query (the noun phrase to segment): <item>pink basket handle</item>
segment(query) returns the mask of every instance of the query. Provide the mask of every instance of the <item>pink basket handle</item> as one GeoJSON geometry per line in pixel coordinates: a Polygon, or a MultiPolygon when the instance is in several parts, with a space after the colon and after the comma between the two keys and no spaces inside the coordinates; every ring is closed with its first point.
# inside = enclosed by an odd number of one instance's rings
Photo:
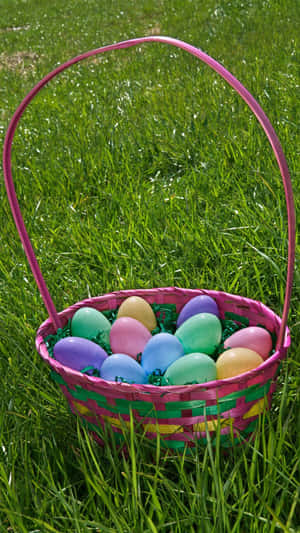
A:
{"type": "Polygon", "coordinates": [[[3,154],[3,165],[5,182],[12,213],[27,257],[45,305],[55,328],[61,327],[61,322],[39,267],[34,251],[27,233],[18,202],[12,177],[11,164],[11,153],[13,138],[17,125],[27,106],[35,96],[48,82],[62,71],[84,59],[105,52],[129,47],[152,41],[170,44],[182,49],[197,57],[222,76],[240,95],[248,105],[260,123],[266,134],[276,157],[281,174],[284,186],[288,219],[288,259],[284,306],[280,330],[277,341],[277,350],[283,346],[292,290],[293,275],[295,256],[295,211],[291,181],[287,164],[283,151],[277,136],[269,120],[260,106],[249,92],[234,76],[215,60],[199,49],[182,41],[168,37],[156,36],[150,36],[125,41],[96,49],[80,55],[62,64],[43,78],[27,95],[17,109],[9,125],[5,140],[3,154]]]}

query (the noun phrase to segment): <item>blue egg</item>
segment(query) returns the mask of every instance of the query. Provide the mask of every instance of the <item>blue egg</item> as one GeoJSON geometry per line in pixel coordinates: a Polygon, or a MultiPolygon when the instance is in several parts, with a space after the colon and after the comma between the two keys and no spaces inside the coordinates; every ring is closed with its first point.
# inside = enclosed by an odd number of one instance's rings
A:
{"type": "Polygon", "coordinates": [[[219,310],[217,304],[214,299],[205,294],[194,297],[186,303],[180,312],[177,321],[177,329],[188,319],[193,316],[197,314],[204,313],[208,313],[216,315],[219,319],[220,315],[219,310]]]}
{"type": "Polygon", "coordinates": [[[94,367],[85,373],[92,374],[93,369],[100,371],[103,362],[108,356],[106,352],[98,345],[90,340],[81,337],[69,336],[60,340],[54,345],[53,354],[54,358],[62,364],[75,370],[81,371],[88,367],[94,367]]]}
{"type": "Polygon", "coordinates": [[[175,336],[168,333],[159,333],[151,338],[146,345],[142,354],[141,364],[147,375],[151,374],[155,371],[158,373],[163,374],[170,364],[171,364],[180,357],[184,356],[184,349],[182,344],[175,336]]]}
{"type": "Polygon", "coordinates": [[[147,383],[147,377],[145,371],[137,361],[131,357],[125,354],[117,353],[109,356],[104,362],[101,368],[101,378],[105,380],[110,381],[133,383],[142,384],[147,383]]]}

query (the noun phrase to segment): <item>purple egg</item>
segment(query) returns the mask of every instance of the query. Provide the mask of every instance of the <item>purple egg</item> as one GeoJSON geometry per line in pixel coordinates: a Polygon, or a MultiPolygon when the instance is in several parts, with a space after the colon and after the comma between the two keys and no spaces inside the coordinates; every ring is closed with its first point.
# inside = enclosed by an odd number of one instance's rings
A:
{"type": "Polygon", "coordinates": [[[86,373],[91,375],[94,369],[99,371],[104,361],[108,356],[106,352],[97,344],[85,338],[69,336],[71,337],[66,337],[58,341],[55,345],[53,351],[54,358],[62,364],[75,370],[80,371],[90,366],[94,368],[87,372],[86,373]]]}
{"type": "Polygon", "coordinates": [[[205,295],[200,295],[193,298],[186,303],[179,314],[177,321],[177,329],[181,325],[188,319],[193,316],[197,314],[204,313],[208,313],[216,315],[219,318],[220,315],[218,307],[214,299],[209,296],[205,295]]]}

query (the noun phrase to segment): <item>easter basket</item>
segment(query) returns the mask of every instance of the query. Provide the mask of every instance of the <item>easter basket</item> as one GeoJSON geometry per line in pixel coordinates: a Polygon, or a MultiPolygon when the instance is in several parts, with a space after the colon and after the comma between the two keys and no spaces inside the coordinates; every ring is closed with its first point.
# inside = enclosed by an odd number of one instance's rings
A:
{"type": "Polygon", "coordinates": [[[290,337],[287,323],[292,287],[295,250],[295,215],[291,182],[287,165],[281,146],[272,126],[258,103],[239,81],[216,61],[197,48],[181,41],[166,37],[149,36],[106,46],[80,55],[61,65],[42,79],[28,94],[15,112],[7,131],[4,147],[3,161],[4,175],[7,192],[15,222],[28,260],[49,315],[48,319],[39,327],[36,337],[36,347],[43,360],[50,366],[53,378],[59,385],[69,404],[71,411],[83,419],[85,424],[99,443],[104,429],[109,423],[118,442],[122,441],[124,428],[134,421],[136,428],[143,431],[147,438],[155,442],[159,433],[162,438],[162,444],[168,448],[180,450],[186,446],[193,447],[198,443],[206,443],[209,437],[213,443],[218,438],[224,447],[240,441],[253,433],[259,414],[270,406],[281,361],[285,358],[290,342],[290,337]],[[13,183],[11,165],[11,152],[14,134],[18,123],[27,106],[39,91],[53,78],[67,68],[84,59],[107,51],[116,50],[155,41],[176,46],[195,56],[208,65],[225,79],[241,96],[256,116],[268,138],[277,160],[284,186],[288,218],[288,263],[284,305],[282,318],[262,303],[242,296],[211,290],[172,287],[118,291],[81,301],[58,313],[56,310],[41,272],[24,224],[13,183]],[[120,383],[106,380],[74,370],[58,362],[49,352],[47,338],[63,330],[78,309],[89,306],[104,312],[118,309],[122,302],[130,296],[139,296],[162,310],[165,306],[173,306],[177,314],[193,297],[203,294],[213,297],[218,306],[221,320],[228,319],[251,326],[262,326],[268,330],[275,340],[273,354],[255,369],[234,377],[200,384],[161,386],[150,384],[120,383]]]}

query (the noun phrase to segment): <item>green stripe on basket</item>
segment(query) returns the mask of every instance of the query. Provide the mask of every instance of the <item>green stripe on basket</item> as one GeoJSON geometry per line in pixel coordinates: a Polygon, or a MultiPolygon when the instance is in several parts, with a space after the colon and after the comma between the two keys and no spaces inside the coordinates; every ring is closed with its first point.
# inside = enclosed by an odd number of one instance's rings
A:
{"type": "Polygon", "coordinates": [[[222,402],[219,401],[218,404],[210,406],[206,406],[197,408],[192,408],[192,416],[216,415],[217,415],[236,407],[236,400],[234,399],[229,399],[228,401],[222,402]]]}
{"type": "Polygon", "coordinates": [[[159,419],[165,419],[167,418],[171,420],[171,419],[175,419],[182,418],[182,414],[181,410],[176,410],[172,411],[168,410],[157,411],[154,407],[153,412],[153,416],[154,416],[159,419]]]}
{"type": "Polygon", "coordinates": [[[154,416],[158,419],[165,419],[182,418],[182,411],[187,410],[191,410],[191,416],[217,415],[236,407],[236,401],[238,398],[245,397],[245,402],[249,402],[261,399],[268,394],[271,384],[271,379],[262,385],[254,385],[248,388],[230,394],[219,399],[216,404],[207,406],[205,400],[195,400],[183,402],[167,402],[165,405],[165,410],[156,410],[152,402],[138,401],[132,401],[124,399],[115,399],[115,405],[109,405],[106,397],[95,392],[86,390],[81,387],[76,385],[74,389],[69,388],[61,376],[52,370],[51,375],[52,379],[61,385],[65,385],[74,399],[84,402],[90,399],[95,401],[99,406],[107,409],[113,413],[126,414],[130,414],[130,410],[136,410],[141,417],[154,416]]]}
{"type": "Polygon", "coordinates": [[[137,410],[140,416],[155,416],[159,419],[171,418],[182,418],[181,406],[181,402],[177,402],[179,408],[171,410],[168,406],[171,404],[166,403],[166,410],[156,410],[152,402],[138,401],[131,401],[123,399],[116,399],[116,403],[117,407],[116,412],[118,411],[123,414],[127,413],[128,415],[130,409],[137,410]]]}
{"type": "Polygon", "coordinates": [[[103,405],[107,406],[107,402],[106,397],[92,391],[88,391],[76,385],[74,389],[69,389],[69,387],[67,387],[70,393],[75,399],[83,401],[92,400],[96,401],[98,405],[103,406],[103,405]]]}
{"type": "Polygon", "coordinates": [[[242,389],[239,391],[230,394],[219,399],[219,403],[225,403],[229,400],[237,399],[244,396],[246,402],[253,401],[253,400],[262,398],[266,394],[267,394],[270,388],[271,384],[271,380],[269,380],[262,385],[258,384],[250,386],[246,389],[242,389]]]}
{"type": "Polygon", "coordinates": [[[195,416],[204,416],[204,414],[209,415],[217,415],[220,413],[220,409],[218,405],[214,405],[210,406],[206,406],[198,408],[193,408],[192,411],[192,415],[195,416]]]}
{"type": "Polygon", "coordinates": [[[69,388],[67,384],[60,375],[53,371],[51,371],[51,378],[57,383],[66,387],[74,399],[80,400],[84,402],[90,399],[95,400],[99,406],[106,406],[110,408],[110,406],[108,406],[106,397],[101,395],[98,393],[84,389],[76,384],[74,389],[69,388]]]}
{"type": "Polygon", "coordinates": [[[245,391],[245,402],[249,402],[260,399],[267,395],[270,389],[271,385],[271,379],[267,381],[267,382],[263,384],[263,386],[258,387],[255,389],[251,387],[245,391]]]}
{"type": "Polygon", "coordinates": [[[115,400],[116,405],[121,408],[124,407],[128,406],[130,403],[131,408],[147,412],[153,408],[153,404],[152,402],[140,401],[132,401],[121,398],[119,398],[115,400]]]}
{"type": "MultiPolygon", "coordinates": [[[[184,441],[168,440],[161,439],[161,446],[162,448],[175,449],[173,450],[183,449],[186,445],[186,443],[184,441]]],[[[154,442],[156,442],[155,440],[154,442]]]]}
{"type": "Polygon", "coordinates": [[[179,410],[186,409],[191,409],[195,408],[204,407],[206,406],[206,401],[204,400],[191,400],[193,401],[179,402],[181,401],[173,402],[168,402],[165,404],[166,408],[166,410],[181,409],[179,410]]]}

